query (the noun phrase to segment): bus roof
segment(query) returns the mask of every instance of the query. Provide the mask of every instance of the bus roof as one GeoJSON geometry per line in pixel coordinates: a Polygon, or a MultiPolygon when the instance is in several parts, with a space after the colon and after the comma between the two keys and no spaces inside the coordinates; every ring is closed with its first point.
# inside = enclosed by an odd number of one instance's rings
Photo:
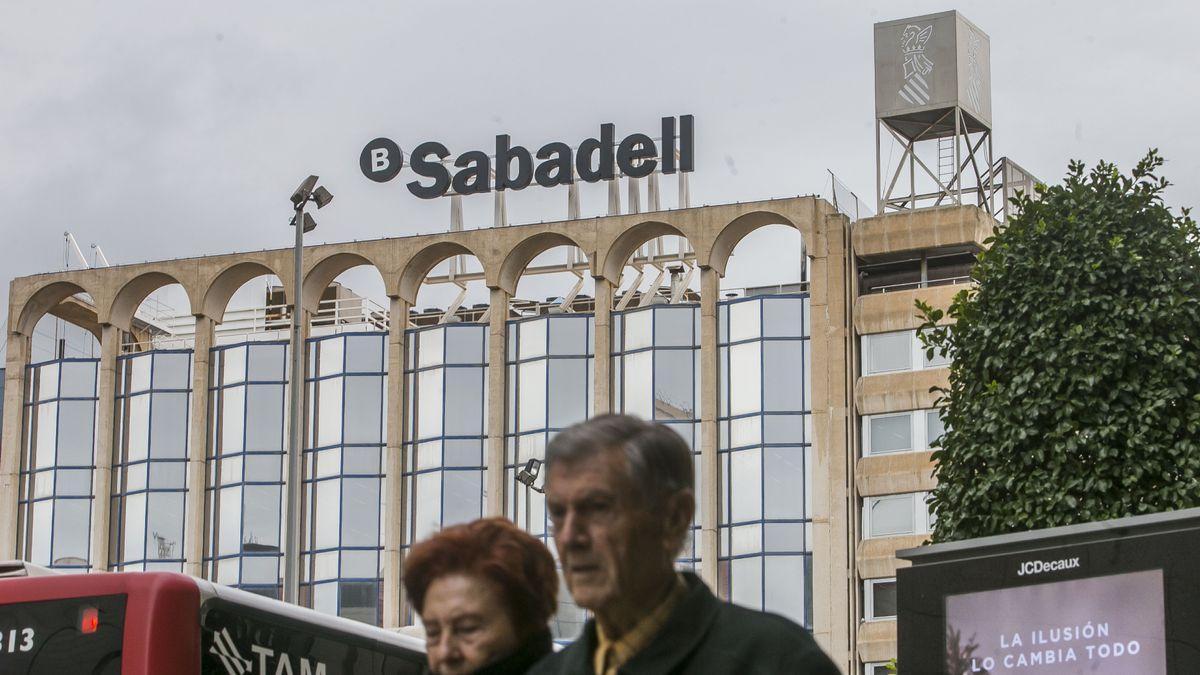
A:
{"type": "Polygon", "coordinates": [[[47,599],[129,592],[152,592],[166,584],[175,585],[182,581],[196,586],[201,608],[208,599],[217,598],[223,602],[320,628],[421,652],[425,652],[425,641],[417,637],[316,611],[178,573],[166,572],[138,572],[63,574],[18,561],[0,563],[0,588],[20,589],[21,593],[0,593],[0,603],[28,601],[42,596],[47,599]]]}
{"type": "Polygon", "coordinates": [[[202,606],[206,599],[215,597],[229,603],[284,617],[295,621],[313,624],[336,631],[383,642],[421,652],[425,652],[425,640],[399,632],[382,628],[361,622],[330,615],[307,608],[286,603],[245,591],[213,583],[206,580],[189,577],[200,589],[202,606]]]}
{"type": "Polygon", "coordinates": [[[0,562],[0,579],[9,578],[55,575],[61,574],[52,569],[19,560],[6,560],[0,562]]]}

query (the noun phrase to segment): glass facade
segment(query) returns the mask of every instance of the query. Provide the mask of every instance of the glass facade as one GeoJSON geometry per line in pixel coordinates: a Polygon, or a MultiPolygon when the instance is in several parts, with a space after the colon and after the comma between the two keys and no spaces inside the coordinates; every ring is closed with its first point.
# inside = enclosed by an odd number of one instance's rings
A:
{"type": "Polygon", "coordinates": [[[407,545],[425,538],[444,527],[482,517],[484,501],[484,450],[487,432],[487,325],[474,323],[457,323],[411,330],[407,332],[408,432],[406,442],[404,477],[408,502],[407,545]]]}
{"type": "Polygon", "coordinates": [[[97,396],[97,359],[58,359],[29,366],[27,371],[24,422],[27,431],[20,469],[19,524],[22,532],[20,557],[35,564],[62,569],[88,570],[89,566],[97,396]]]}
{"type": "Polygon", "coordinates": [[[613,314],[613,406],[615,411],[661,422],[680,434],[694,452],[696,512],[692,530],[678,561],[679,567],[699,572],[703,563],[700,559],[698,538],[702,514],[700,463],[700,361],[698,357],[700,340],[699,304],[655,305],[613,314]]]}
{"type": "Polygon", "coordinates": [[[516,481],[516,472],[530,459],[545,459],[545,446],[555,433],[592,415],[593,323],[591,314],[558,314],[509,322],[506,364],[508,375],[506,446],[506,473],[509,503],[507,512],[535,536],[546,539],[549,533],[544,496],[516,481]]]}
{"type": "Polygon", "coordinates": [[[185,506],[192,354],[191,350],[143,352],[119,357],[117,364],[116,417],[118,427],[113,459],[110,555],[113,569],[119,571],[183,571],[184,510],[185,506]]]}
{"type": "Polygon", "coordinates": [[[812,430],[808,295],[757,296],[719,304],[719,407],[721,490],[719,583],[734,603],[778,613],[812,627],[811,568],[812,430]]]}
{"type": "MultiPolygon", "coordinates": [[[[488,325],[477,323],[451,323],[407,330],[403,513],[386,514],[382,503],[387,430],[387,333],[346,331],[307,340],[302,600],[319,611],[376,624],[382,615],[382,526],[387,517],[406,517],[404,546],[484,514],[488,419],[488,325]]],[[[716,563],[721,589],[739,604],[778,612],[811,626],[811,439],[807,295],[772,295],[719,302],[717,424],[721,498],[719,560],[699,559],[700,508],[678,566],[692,570],[716,563]]],[[[289,367],[286,341],[249,341],[211,349],[203,572],[211,580],[269,596],[280,596],[289,367]]],[[[117,360],[109,566],[116,570],[182,570],[193,353],[188,350],[159,350],[122,355],[117,360]]],[[[21,466],[22,555],[39,565],[88,568],[98,363],[95,359],[65,359],[30,366],[24,410],[28,433],[21,466]]],[[[505,514],[551,545],[543,495],[516,481],[516,472],[530,459],[544,459],[546,444],[563,428],[590,417],[594,408],[594,317],[566,312],[514,319],[505,326],[505,514]]],[[[702,388],[699,304],[657,304],[612,313],[611,373],[614,410],[653,419],[675,429],[696,453],[697,504],[702,504],[699,455],[702,388]]],[[[563,587],[553,632],[562,641],[576,637],[586,618],[563,587]]],[[[881,419],[877,436],[887,439],[887,419],[881,419]]]]}
{"type": "Polygon", "coordinates": [[[288,350],[286,341],[240,343],[212,349],[209,401],[211,429],[208,465],[206,577],[215,581],[272,597],[280,596],[283,495],[283,464],[287,435],[286,425],[288,350]]]}
{"type": "Polygon", "coordinates": [[[386,332],[337,334],[308,340],[308,424],[305,455],[306,533],[302,564],[310,606],[319,611],[369,623],[377,623],[382,610],[380,560],[382,533],[383,456],[386,443],[386,332]]]}
{"type": "MultiPolygon", "coordinates": [[[[507,513],[528,531],[543,540],[554,553],[543,494],[516,481],[516,472],[531,459],[544,459],[546,445],[557,432],[592,415],[593,407],[594,320],[592,314],[549,314],[544,316],[510,321],[507,327],[506,364],[507,374],[506,449],[507,513]]],[[[552,632],[556,639],[569,640],[579,635],[587,615],[572,601],[565,585],[560,581],[558,612],[552,620],[552,632]]]]}

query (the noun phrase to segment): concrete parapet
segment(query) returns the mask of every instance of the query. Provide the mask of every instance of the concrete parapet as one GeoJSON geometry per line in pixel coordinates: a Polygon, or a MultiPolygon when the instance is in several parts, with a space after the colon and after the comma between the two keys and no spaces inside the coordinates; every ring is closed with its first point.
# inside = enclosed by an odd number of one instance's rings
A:
{"type": "Polygon", "coordinates": [[[855,386],[855,399],[859,414],[866,415],[933,408],[940,394],[929,391],[935,387],[948,387],[949,368],[940,367],[913,371],[904,371],[859,377],[855,386]]]}
{"type": "Polygon", "coordinates": [[[948,206],[885,214],[863,219],[853,226],[853,243],[855,255],[861,258],[902,252],[964,246],[981,249],[985,240],[992,235],[996,222],[986,211],[975,206],[948,206]]]}
{"type": "Polygon", "coordinates": [[[857,544],[856,561],[860,579],[870,579],[894,577],[897,568],[902,566],[907,567],[910,563],[895,558],[895,551],[920,546],[930,539],[930,534],[916,534],[903,536],[863,539],[857,544]]]}
{"type": "Polygon", "coordinates": [[[897,652],[897,629],[895,620],[881,620],[877,621],[865,621],[860,623],[857,639],[857,648],[859,659],[864,662],[886,661],[894,657],[897,652]]]}
{"type": "MultiPolygon", "coordinates": [[[[859,335],[916,329],[923,323],[915,304],[917,300],[922,300],[936,308],[947,310],[956,294],[969,286],[963,284],[950,284],[883,293],[868,294],[858,297],[855,302],[854,317],[856,331],[859,335]]],[[[948,323],[949,319],[944,317],[942,323],[948,323]]]]}
{"type": "Polygon", "coordinates": [[[932,474],[935,464],[931,458],[932,452],[901,452],[892,454],[864,457],[858,460],[855,470],[856,487],[859,495],[863,497],[912,492],[927,491],[933,489],[937,483],[932,474]]]}

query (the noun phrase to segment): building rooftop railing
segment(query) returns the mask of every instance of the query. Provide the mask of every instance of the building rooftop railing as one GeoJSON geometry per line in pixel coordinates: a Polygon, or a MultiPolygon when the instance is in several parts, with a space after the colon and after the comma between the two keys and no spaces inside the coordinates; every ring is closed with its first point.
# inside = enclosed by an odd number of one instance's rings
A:
{"type": "Polygon", "coordinates": [[[972,282],[970,275],[966,276],[959,276],[941,279],[933,279],[929,280],[886,285],[874,287],[867,290],[865,294],[881,294],[891,292],[903,291],[933,287],[937,286],[967,284],[972,282]]]}
{"type": "MultiPolygon", "coordinates": [[[[372,300],[362,297],[341,298],[322,300],[311,320],[312,332],[317,335],[352,330],[388,330],[389,321],[388,310],[372,300]]],[[[239,337],[255,336],[260,338],[277,334],[284,338],[291,327],[291,307],[283,304],[267,304],[262,306],[227,310],[222,322],[216,327],[215,336],[218,342],[226,342],[239,337]]],[[[164,332],[139,342],[126,342],[122,347],[129,352],[150,349],[174,349],[191,347],[195,337],[195,317],[190,315],[176,315],[159,319],[164,332]]]]}
{"type": "Polygon", "coordinates": [[[992,174],[996,179],[993,184],[995,198],[992,209],[992,215],[998,220],[1006,221],[1010,217],[1015,216],[1018,212],[1011,201],[1020,191],[1030,196],[1036,196],[1035,186],[1042,181],[1008,157],[1003,157],[996,161],[992,169],[992,174]]]}
{"type": "MultiPolygon", "coordinates": [[[[369,298],[354,296],[321,301],[311,321],[312,335],[324,335],[346,331],[374,330],[388,331],[391,319],[389,310],[369,298]]],[[[215,343],[222,344],[244,340],[287,339],[291,324],[291,307],[284,304],[267,304],[262,306],[228,310],[215,331],[215,343]]],[[[189,314],[159,317],[163,331],[140,341],[130,340],[122,345],[125,352],[191,348],[195,337],[195,318],[189,314]]],[[[578,293],[568,298],[560,295],[539,300],[512,298],[509,308],[509,318],[521,318],[564,313],[592,313],[596,302],[591,295],[578,293]]],[[[411,308],[408,320],[409,327],[419,327],[448,323],[486,323],[490,315],[489,303],[458,306],[449,315],[443,307],[411,308]]],[[[655,304],[699,303],[699,294],[691,288],[673,291],[668,285],[652,291],[635,290],[616,294],[614,308],[622,301],[624,310],[655,304]]],[[[721,299],[737,297],[802,292],[808,289],[807,281],[769,286],[722,289],[721,299]]]]}

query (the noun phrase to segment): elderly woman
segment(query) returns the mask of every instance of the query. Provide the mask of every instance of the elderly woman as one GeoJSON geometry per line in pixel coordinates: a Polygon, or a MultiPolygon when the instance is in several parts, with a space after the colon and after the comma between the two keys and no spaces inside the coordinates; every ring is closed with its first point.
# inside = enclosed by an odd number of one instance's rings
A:
{"type": "Polygon", "coordinates": [[[409,598],[424,624],[430,669],[438,675],[523,673],[553,649],[547,622],[555,611],[558,582],[555,564],[546,546],[504,518],[490,518],[448,528],[413,546],[407,557],[402,575],[409,598]]]}

